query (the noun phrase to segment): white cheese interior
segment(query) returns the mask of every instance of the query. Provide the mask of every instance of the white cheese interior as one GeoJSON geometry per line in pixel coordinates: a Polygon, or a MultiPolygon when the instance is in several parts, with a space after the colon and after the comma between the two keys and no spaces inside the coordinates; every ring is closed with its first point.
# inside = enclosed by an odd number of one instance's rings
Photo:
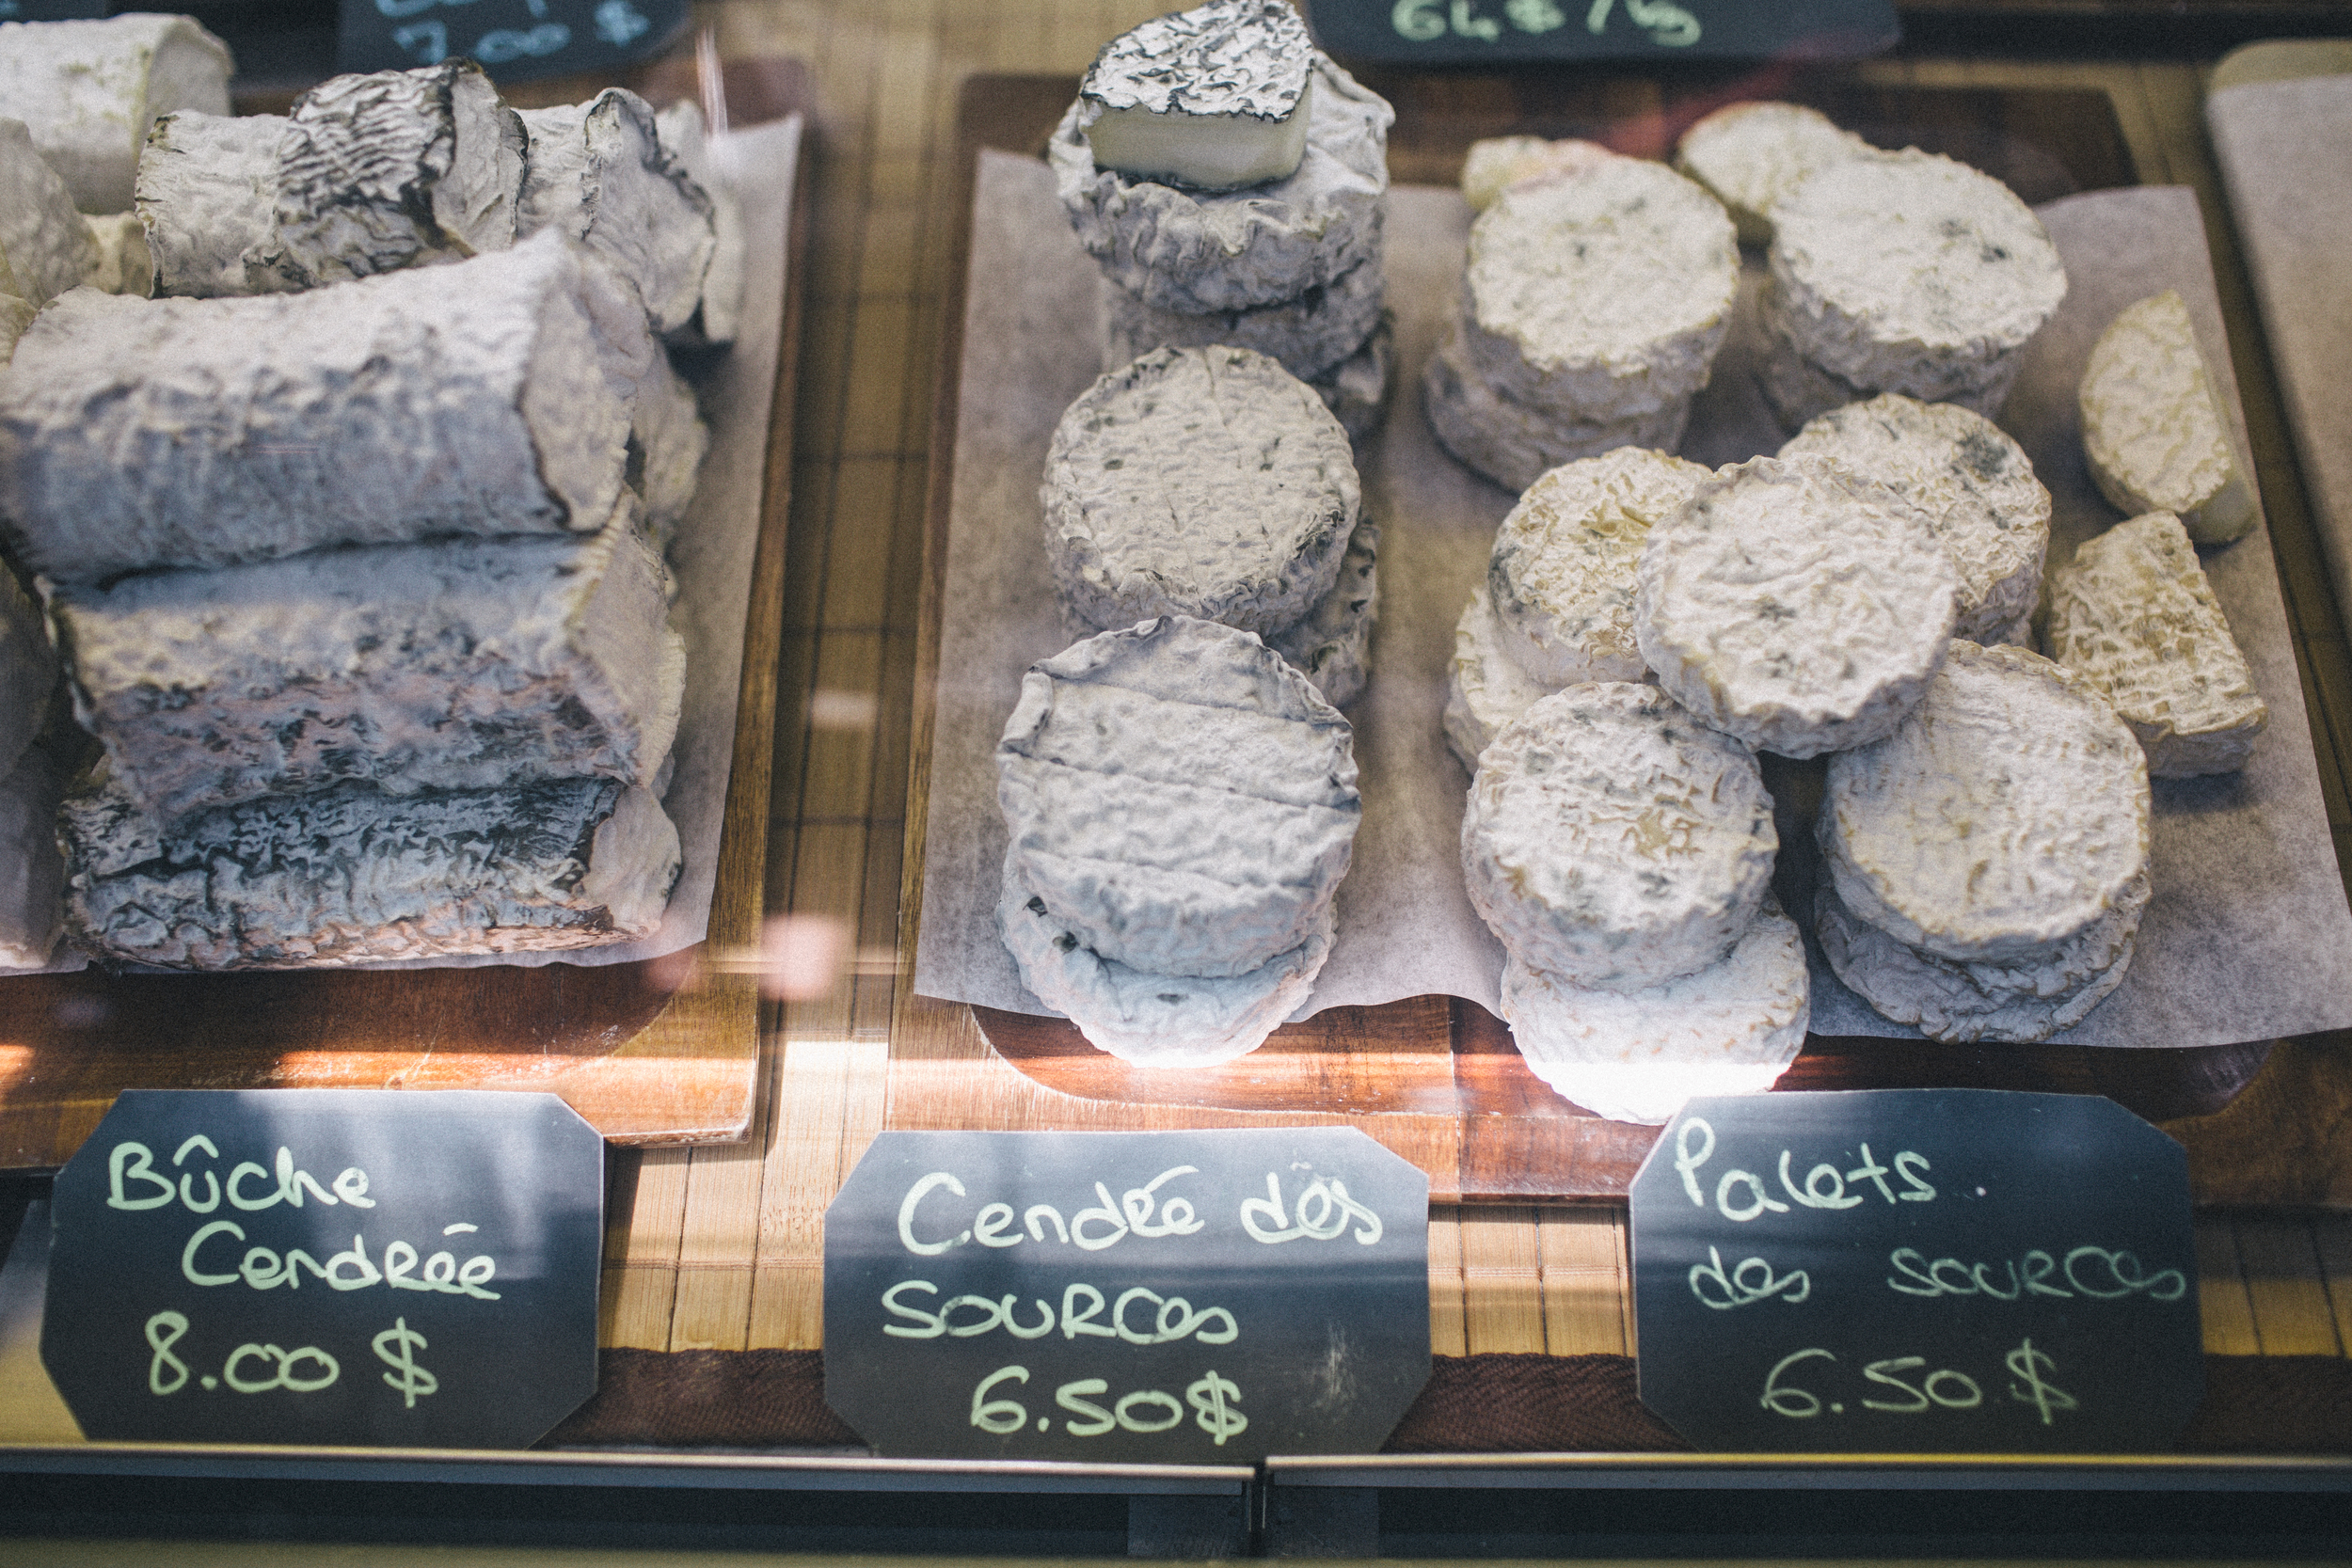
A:
{"type": "Polygon", "coordinates": [[[1278,119],[1248,114],[1193,114],[1180,109],[1159,113],[1144,107],[1106,108],[1088,129],[1097,166],[1139,178],[1161,179],[1204,190],[1234,189],[1288,177],[1304,157],[1311,113],[1308,109],[1311,82],[1302,86],[1298,107],[1278,119]]]}

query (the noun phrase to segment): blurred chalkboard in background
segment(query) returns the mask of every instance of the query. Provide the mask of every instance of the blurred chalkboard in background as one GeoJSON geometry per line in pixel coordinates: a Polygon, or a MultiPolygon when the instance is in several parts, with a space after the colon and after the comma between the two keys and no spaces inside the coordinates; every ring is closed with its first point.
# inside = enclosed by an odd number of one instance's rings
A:
{"type": "Polygon", "coordinates": [[[1849,59],[1878,54],[1898,42],[1899,27],[1890,0],[1304,0],[1311,31],[1327,52],[1351,59],[1394,64],[1490,66],[1517,62],[1584,60],[1671,61],[1677,59],[1849,59]]]}
{"type": "Polygon", "coordinates": [[[340,71],[361,71],[405,69],[461,55],[474,58],[501,84],[613,69],[660,51],[683,29],[689,18],[688,0],[342,0],[336,59],[340,71]]]}

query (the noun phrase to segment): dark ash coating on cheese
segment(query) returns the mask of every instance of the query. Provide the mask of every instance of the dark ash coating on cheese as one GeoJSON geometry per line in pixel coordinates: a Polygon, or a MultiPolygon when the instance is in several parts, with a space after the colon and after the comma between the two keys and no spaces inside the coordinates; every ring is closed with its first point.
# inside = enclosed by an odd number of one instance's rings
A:
{"type": "Polygon", "coordinates": [[[713,200],[660,140],[655,112],[638,94],[610,87],[588,103],[521,112],[529,146],[516,233],[524,238],[553,226],[600,255],[637,288],[656,332],[677,332],[695,317],[717,245],[713,200]]]}
{"type": "Polygon", "coordinates": [[[1246,116],[1276,121],[1291,115],[1306,89],[1311,45],[1304,22],[1283,0],[1213,0],[1208,4],[1147,21],[1104,46],[1080,86],[1082,98],[1112,109],[1138,108],[1160,114],[1246,116]]]}

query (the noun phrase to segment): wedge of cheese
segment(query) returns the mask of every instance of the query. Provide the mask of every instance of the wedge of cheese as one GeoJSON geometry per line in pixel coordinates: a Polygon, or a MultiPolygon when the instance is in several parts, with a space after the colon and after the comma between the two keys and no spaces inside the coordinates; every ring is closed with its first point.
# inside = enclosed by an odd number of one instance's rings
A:
{"type": "Polygon", "coordinates": [[[1297,168],[1306,150],[1314,46],[1302,18],[1283,0],[1209,0],[1208,4],[1154,18],[1108,42],[1081,82],[1077,126],[1089,135],[1098,167],[1204,190],[1231,190],[1285,178],[1297,168]]]}
{"type": "Polygon", "coordinates": [[[2169,511],[2201,545],[2226,543],[2249,532],[2258,516],[2254,489],[2234,451],[2228,419],[2205,364],[2185,303],[2177,292],[2169,290],[2124,308],[2110,324],[2092,349],[2079,391],[2084,448],[2094,480],[2110,502],[2129,515],[2169,511]]]}
{"type": "Polygon", "coordinates": [[[227,84],[234,67],[228,46],[187,16],[134,12],[101,20],[0,24],[0,108],[25,122],[42,157],[62,177],[81,212],[105,214],[131,208],[135,172],[147,133],[158,116],[187,107],[225,116],[230,108],[227,84]]]}
{"type": "Polygon", "coordinates": [[[526,236],[552,227],[596,251],[636,287],[656,331],[667,333],[688,325],[702,302],[706,276],[716,247],[713,203],[678,159],[663,147],[653,109],[631,91],[610,87],[586,103],[523,111],[529,147],[519,231],[526,236]]]}
{"type": "Polygon", "coordinates": [[[151,133],[136,182],[135,205],[151,256],[157,295],[208,297],[294,291],[299,284],[274,266],[278,147],[288,126],[284,117],[213,115],[190,110],[160,118],[151,133]]]}

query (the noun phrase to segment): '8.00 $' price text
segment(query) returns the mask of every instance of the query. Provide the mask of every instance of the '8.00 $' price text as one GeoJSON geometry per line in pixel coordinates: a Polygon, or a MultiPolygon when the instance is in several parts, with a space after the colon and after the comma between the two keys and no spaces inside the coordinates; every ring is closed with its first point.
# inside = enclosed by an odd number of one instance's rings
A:
{"type": "MultiPolygon", "coordinates": [[[[178,1394],[193,1382],[205,1392],[227,1390],[242,1395],[259,1395],[280,1390],[297,1395],[315,1393],[334,1386],[342,1375],[340,1360],[325,1349],[305,1345],[289,1351],[275,1344],[245,1342],[229,1352],[216,1372],[198,1373],[175,1350],[192,1326],[186,1315],[167,1309],[151,1316],[144,1328],[151,1354],[149,1390],[159,1398],[178,1394]]],[[[437,1391],[437,1376],[415,1361],[415,1352],[430,1347],[427,1339],[399,1317],[392,1326],[373,1336],[370,1345],[377,1358],[392,1370],[382,1374],[382,1381],[403,1398],[405,1408],[414,1409],[419,1399],[437,1391]]]]}

